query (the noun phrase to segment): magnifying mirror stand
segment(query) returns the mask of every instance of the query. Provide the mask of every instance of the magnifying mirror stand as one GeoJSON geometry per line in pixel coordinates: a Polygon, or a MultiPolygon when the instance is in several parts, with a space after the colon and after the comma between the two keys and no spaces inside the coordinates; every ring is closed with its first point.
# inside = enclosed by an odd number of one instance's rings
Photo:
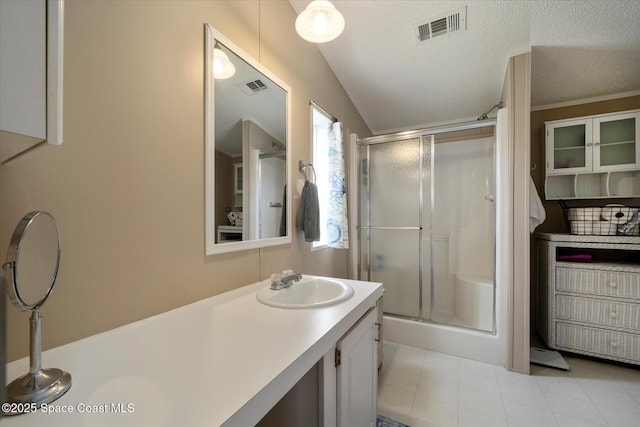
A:
{"type": "Polygon", "coordinates": [[[30,318],[30,368],[29,373],[22,376],[10,383],[7,387],[7,401],[11,403],[28,403],[47,404],[53,402],[65,393],[71,387],[71,375],[57,368],[47,369],[41,369],[41,317],[39,309],[34,309],[30,318]]]}
{"type": "MultiPolygon", "coordinates": [[[[59,236],[56,222],[52,215],[43,211],[32,211],[23,217],[14,231],[7,253],[7,260],[2,266],[9,284],[8,289],[9,300],[22,311],[31,311],[30,324],[30,366],[29,373],[16,379],[6,387],[6,398],[8,403],[45,404],[51,403],[63,395],[71,386],[71,375],[59,369],[42,369],[41,364],[42,343],[41,338],[41,315],[39,310],[51,293],[58,273],[60,258],[59,236]]],[[[17,415],[24,412],[8,412],[4,415],[17,415]]],[[[25,411],[32,407],[22,405],[25,411]]]]}

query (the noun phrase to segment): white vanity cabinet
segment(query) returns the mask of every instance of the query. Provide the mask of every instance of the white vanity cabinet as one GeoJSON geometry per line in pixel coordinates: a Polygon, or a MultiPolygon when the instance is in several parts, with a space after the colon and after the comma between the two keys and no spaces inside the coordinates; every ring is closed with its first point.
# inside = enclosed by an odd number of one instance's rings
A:
{"type": "Polygon", "coordinates": [[[566,199],[620,197],[637,197],[640,193],[640,110],[555,121],[545,123],[546,149],[546,174],[545,191],[546,199],[566,199]]]}
{"type": "Polygon", "coordinates": [[[612,236],[580,236],[574,235],[537,233],[538,265],[538,330],[543,340],[551,348],[634,364],[640,364],[640,237],[612,236]],[[557,255],[577,251],[589,252],[593,257],[592,263],[557,261],[557,255]]]}
{"type": "Polygon", "coordinates": [[[337,343],[336,350],[337,400],[337,426],[368,426],[375,427],[377,410],[377,357],[378,345],[377,310],[373,308],[337,343]]]}
{"type": "Polygon", "coordinates": [[[321,423],[323,427],[375,426],[377,414],[377,392],[378,344],[381,339],[381,324],[378,318],[378,310],[381,300],[375,306],[370,308],[325,355],[321,362],[321,374],[323,386],[321,390],[321,423]]]}
{"type": "Polygon", "coordinates": [[[62,142],[62,88],[63,34],[63,0],[33,0],[29,1],[0,1],[0,161],[4,161],[44,141],[57,145],[62,142]]]}

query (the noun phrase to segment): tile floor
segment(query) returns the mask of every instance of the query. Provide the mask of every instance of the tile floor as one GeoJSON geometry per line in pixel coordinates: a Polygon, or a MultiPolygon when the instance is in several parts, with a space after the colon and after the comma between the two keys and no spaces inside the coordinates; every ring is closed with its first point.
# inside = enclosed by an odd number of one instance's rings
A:
{"type": "Polygon", "coordinates": [[[572,370],[566,371],[531,365],[532,376],[516,374],[499,367],[466,359],[385,341],[383,366],[379,376],[378,413],[415,427],[431,426],[488,427],[512,426],[517,427],[543,427],[640,426],[640,369],[573,357],[564,357],[572,370]]]}

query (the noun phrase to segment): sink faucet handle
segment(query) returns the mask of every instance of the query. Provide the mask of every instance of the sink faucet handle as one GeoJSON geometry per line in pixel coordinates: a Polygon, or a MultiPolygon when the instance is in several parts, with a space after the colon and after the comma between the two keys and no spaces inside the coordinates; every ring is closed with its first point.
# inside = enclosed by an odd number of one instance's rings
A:
{"type": "Polygon", "coordinates": [[[282,279],[282,275],[279,273],[273,273],[272,275],[271,273],[270,279],[272,284],[277,284],[281,283],[282,279]]]}
{"type": "Polygon", "coordinates": [[[289,276],[294,274],[294,271],[291,269],[287,269],[282,271],[282,276],[289,276]]]}

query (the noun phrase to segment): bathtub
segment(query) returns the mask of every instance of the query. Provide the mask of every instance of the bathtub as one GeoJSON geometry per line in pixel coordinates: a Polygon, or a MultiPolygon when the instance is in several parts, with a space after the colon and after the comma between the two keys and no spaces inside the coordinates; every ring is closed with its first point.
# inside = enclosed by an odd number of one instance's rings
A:
{"type": "Polygon", "coordinates": [[[505,344],[503,338],[499,335],[474,330],[428,322],[411,320],[385,315],[383,319],[384,340],[461,357],[504,367],[505,353],[505,344]]]}
{"type": "Polygon", "coordinates": [[[493,313],[494,301],[494,285],[491,277],[481,275],[464,273],[456,273],[454,283],[454,314],[458,325],[465,327],[487,331],[494,331],[494,317],[493,313]]]}
{"type": "Polygon", "coordinates": [[[407,319],[388,315],[383,316],[384,340],[448,354],[492,364],[499,366],[504,366],[505,360],[505,349],[504,332],[500,326],[503,318],[505,309],[499,286],[496,290],[496,328],[493,327],[494,323],[493,314],[490,309],[482,311],[476,307],[493,307],[493,281],[489,277],[478,275],[458,273],[454,275],[455,301],[455,317],[451,325],[432,322],[407,319]],[[481,328],[496,332],[486,332],[478,329],[481,328]],[[470,324],[462,324],[467,320],[470,324]]]}

